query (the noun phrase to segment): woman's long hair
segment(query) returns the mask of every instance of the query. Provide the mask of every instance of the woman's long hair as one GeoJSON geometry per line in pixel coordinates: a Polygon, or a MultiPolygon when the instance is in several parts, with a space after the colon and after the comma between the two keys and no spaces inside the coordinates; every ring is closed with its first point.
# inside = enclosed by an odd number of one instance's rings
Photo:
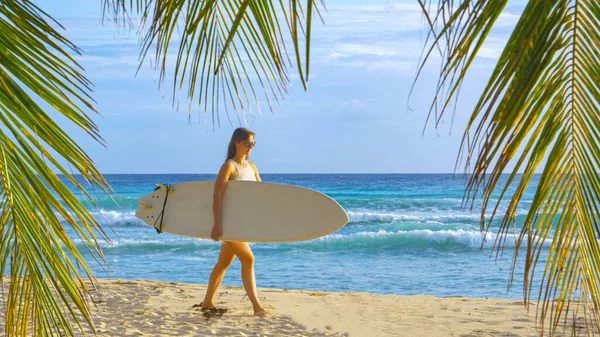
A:
{"type": "Polygon", "coordinates": [[[235,143],[238,141],[247,141],[251,135],[255,136],[255,133],[250,130],[246,128],[238,128],[236,129],[235,129],[231,137],[231,139],[229,143],[227,152],[226,161],[231,159],[235,157],[236,151],[236,147],[235,143]]]}

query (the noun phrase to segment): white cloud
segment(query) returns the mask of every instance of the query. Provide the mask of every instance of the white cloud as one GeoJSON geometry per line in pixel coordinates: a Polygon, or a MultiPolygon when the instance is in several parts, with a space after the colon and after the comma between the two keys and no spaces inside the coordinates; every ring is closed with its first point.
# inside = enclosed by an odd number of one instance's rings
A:
{"type": "MultiPolygon", "coordinates": [[[[391,4],[378,6],[332,6],[324,16],[326,26],[320,27],[313,32],[312,52],[313,64],[317,64],[365,68],[371,71],[391,71],[397,73],[414,75],[423,52],[427,29],[420,6],[416,4],[391,4]]],[[[478,60],[485,62],[498,59],[506,43],[508,36],[506,28],[514,26],[518,19],[520,14],[505,12],[498,18],[496,33],[488,38],[478,53],[478,60]]],[[[431,61],[441,58],[439,54],[435,53],[429,56],[431,61]]]]}
{"type": "Polygon", "coordinates": [[[343,107],[347,108],[360,109],[364,108],[364,104],[361,101],[354,99],[351,100],[343,102],[343,107]]]}
{"type": "Polygon", "coordinates": [[[504,11],[506,12],[501,13],[498,19],[497,20],[496,25],[500,26],[501,27],[514,27],[517,23],[521,15],[520,13],[518,14],[511,13],[504,11]]]}
{"type": "Polygon", "coordinates": [[[81,62],[96,67],[119,66],[125,66],[128,68],[138,66],[140,62],[137,55],[121,55],[103,56],[87,54],[77,57],[76,59],[81,62]]]}
{"type": "Polygon", "coordinates": [[[486,41],[483,45],[478,52],[477,56],[481,58],[491,59],[495,60],[499,59],[500,56],[507,42],[507,38],[488,37],[486,41]]]}
{"type": "MultiPolygon", "coordinates": [[[[322,12],[325,22],[324,26],[315,21],[311,49],[311,61],[313,65],[348,67],[365,69],[369,71],[390,72],[399,74],[414,75],[424,47],[425,34],[427,29],[420,6],[416,3],[408,4],[388,4],[373,6],[331,6],[322,12]]],[[[118,33],[111,21],[101,26],[99,17],[80,18],[69,17],[64,19],[68,34],[74,42],[85,49],[86,53],[77,59],[88,69],[96,71],[98,78],[131,76],[139,64],[139,40],[134,30],[124,29],[118,33]]],[[[491,36],[477,55],[484,60],[497,60],[507,40],[491,36]]],[[[517,22],[519,15],[506,12],[499,17],[498,24],[502,27],[507,27],[517,22]]],[[[172,73],[178,47],[173,43],[167,62],[172,73]]],[[[146,72],[153,69],[147,59],[142,68],[146,72]]],[[[437,54],[433,54],[432,59],[440,58],[437,54]]],[[[295,70],[289,72],[294,76],[295,70]]]]}
{"type": "Polygon", "coordinates": [[[486,58],[493,59],[497,59],[500,57],[502,50],[500,49],[493,48],[482,46],[478,52],[476,56],[486,58]]]}
{"type": "Polygon", "coordinates": [[[339,44],[335,49],[339,51],[340,55],[348,54],[353,55],[362,55],[385,56],[396,56],[400,54],[400,49],[398,45],[395,46],[390,44],[383,45],[379,44],[367,44],[350,43],[346,44],[339,44]]]}

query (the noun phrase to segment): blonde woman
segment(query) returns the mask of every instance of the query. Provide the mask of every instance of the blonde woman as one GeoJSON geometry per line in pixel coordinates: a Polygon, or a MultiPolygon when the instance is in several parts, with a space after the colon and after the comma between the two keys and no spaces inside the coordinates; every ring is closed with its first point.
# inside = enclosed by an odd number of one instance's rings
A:
{"type": "MultiPolygon", "coordinates": [[[[256,165],[248,160],[252,150],[256,144],[254,140],[255,133],[245,128],[237,128],[233,133],[228,148],[226,161],[222,166],[215,181],[213,205],[214,223],[211,236],[214,241],[219,241],[222,235],[221,211],[223,198],[229,180],[240,180],[261,181],[256,165]]],[[[236,256],[240,260],[242,267],[242,281],[248,297],[252,303],[255,316],[264,317],[267,312],[261,305],[257,296],[254,269],[254,256],[247,242],[236,242],[222,241],[218,261],[214,267],[209,279],[207,291],[204,300],[201,304],[202,309],[212,309],[216,308],[214,301],[215,296],[227,269],[231,264],[236,256]]]]}

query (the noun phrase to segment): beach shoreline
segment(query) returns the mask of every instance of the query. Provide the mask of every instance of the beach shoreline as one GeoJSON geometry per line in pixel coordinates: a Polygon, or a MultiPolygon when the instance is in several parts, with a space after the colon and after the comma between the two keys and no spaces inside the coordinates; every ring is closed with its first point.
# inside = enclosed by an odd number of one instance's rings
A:
{"type": "Polygon", "coordinates": [[[281,289],[259,288],[258,293],[262,303],[271,313],[265,318],[254,317],[250,303],[241,287],[223,286],[217,295],[216,303],[219,308],[226,308],[227,312],[204,312],[192,305],[200,303],[206,289],[206,285],[142,280],[129,281],[114,279],[98,279],[99,285],[98,292],[91,292],[91,297],[97,306],[94,310],[94,320],[99,336],[351,336],[355,337],[383,336],[536,336],[535,323],[535,313],[528,315],[522,301],[511,299],[490,299],[455,297],[440,298],[424,295],[405,296],[350,292],[325,292],[281,289]]]}
{"type": "MultiPolygon", "coordinates": [[[[459,296],[437,297],[426,295],[385,295],[360,292],[335,292],[266,288],[257,288],[259,298],[269,313],[265,318],[256,317],[242,287],[222,285],[216,297],[217,311],[204,311],[194,305],[199,304],[206,290],[206,285],[146,280],[99,279],[98,288],[87,293],[97,334],[103,337],[142,336],[287,336],[386,337],[407,336],[412,337],[441,336],[471,337],[492,336],[519,336],[530,337],[539,336],[536,326],[536,304],[532,302],[529,315],[521,299],[471,298],[459,296]]],[[[587,335],[586,330],[578,323],[575,336],[587,335]]],[[[571,336],[571,328],[559,330],[556,336],[571,336]]],[[[90,328],[83,323],[87,336],[94,336],[90,328]]],[[[0,334],[4,334],[4,327],[0,324],[0,334]]],[[[4,311],[0,315],[0,321],[4,321],[4,311]]],[[[79,331],[76,336],[84,336],[79,331]]],[[[6,282],[4,290],[8,289],[6,282]]]]}

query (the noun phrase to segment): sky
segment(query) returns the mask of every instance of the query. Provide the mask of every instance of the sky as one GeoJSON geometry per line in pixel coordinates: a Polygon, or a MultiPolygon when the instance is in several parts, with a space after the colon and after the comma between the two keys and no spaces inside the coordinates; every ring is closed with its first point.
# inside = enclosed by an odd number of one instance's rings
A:
{"type": "Polygon", "coordinates": [[[224,159],[227,144],[234,129],[242,125],[256,132],[256,146],[251,157],[261,173],[450,173],[454,171],[464,129],[478,95],[482,90],[522,9],[522,1],[511,2],[484,46],[465,82],[455,113],[447,115],[437,129],[426,122],[439,69],[432,63],[424,71],[409,101],[409,94],[423,47],[426,29],[417,0],[327,0],[323,17],[325,24],[315,22],[312,34],[310,79],[305,92],[293,67],[291,92],[270,111],[265,104],[260,111],[255,109],[239,119],[230,110],[231,124],[222,110],[220,126],[213,124],[210,114],[193,105],[191,119],[187,107],[177,110],[172,104],[172,66],[163,87],[159,86],[158,72],[146,61],[137,75],[139,47],[136,30],[119,27],[113,22],[102,22],[101,1],[51,0],[35,0],[37,4],[65,27],[64,35],[84,51],[76,60],[84,67],[86,76],[94,85],[93,97],[100,115],[92,116],[106,142],[105,148],[67,122],[60,123],[90,155],[102,174],[123,173],[217,173],[224,159]]]}

